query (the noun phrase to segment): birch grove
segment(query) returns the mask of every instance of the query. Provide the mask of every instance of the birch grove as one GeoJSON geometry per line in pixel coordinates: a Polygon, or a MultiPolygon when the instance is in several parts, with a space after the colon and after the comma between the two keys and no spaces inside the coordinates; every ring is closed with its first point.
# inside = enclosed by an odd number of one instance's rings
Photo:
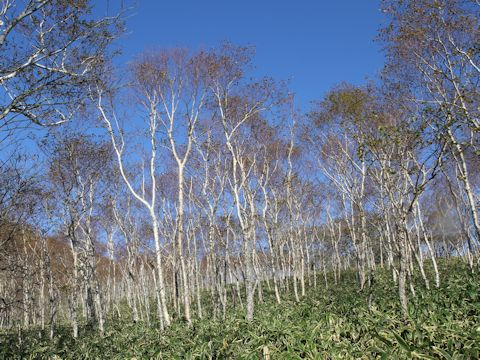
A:
{"type": "Polygon", "coordinates": [[[255,318],[258,304],[271,295],[279,305],[289,297],[300,303],[308,291],[337,285],[346,271],[356,272],[358,291],[368,293],[378,268],[386,268],[397,289],[398,304],[407,318],[411,300],[418,294],[412,279],[418,276],[426,290],[438,288],[449,274],[439,272],[441,258],[459,258],[474,272],[478,272],[480,242],[479,71],[479,4],[474,1],[382,1],[390,23],[379,35],[388,55],[381,81],[364,85],[339,84],[302,114],[286,84],[254,74],[254,49],[225,43],[213,49],[173,49],[149,51],[137,57],[119,77],[103,57],[111,35],[106,32],[94,41],[90,33],[113,26],[113,17],[92,23],[89,28],[69,29],[83,5],[56,5],[54,1],[29,1],[21,13],[6,0],[0,14],[15,14],[0,35],[0,52],[18,54],[5,39],[24,35],[12,33],[15,23],[28,18],[27,30],[37,25],[37,42],[49,50],[0,61],[0,82],[8,99],[0,104],[0,130],[7,129],[10,138],[17,116],[41,126],[58,124],[40,146],[46,160],[40,164],[21,156],[0,159],[0,328],[18,330],[36,329],[53,337],[58,326],[67,325],[76,339],[88,327],[102,335],[118,319],[164,329],[179,321],[191,327],[197,317],[225,318],[232,309],[240,310],[248,322],[255,318]],[[61,27],[71,30],[72,39],[53,39],[58,29],[50,23],[58,17],[69,18],[61,27]],[[71,58],[68,51],[77,46],[90,49],[71,58]],[[71,127],[69,121],[83,121],[85,126],[71,127]],[[63,92],[57,103],[48,100],[63,92]]]}

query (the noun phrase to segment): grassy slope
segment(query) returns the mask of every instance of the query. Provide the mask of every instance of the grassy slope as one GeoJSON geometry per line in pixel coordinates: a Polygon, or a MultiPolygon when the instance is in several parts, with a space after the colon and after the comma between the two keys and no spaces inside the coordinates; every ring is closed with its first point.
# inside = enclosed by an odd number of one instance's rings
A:
{"type": "Polygon", "coordinates": [[[139,324],[117,323],[108,328],[106,336],[102,339],[93,333],[84,332],[79,340],[75,341],[70,338],[68,330],[61,331],[52,344],[47,340],[41,340],[32,334],[19,346],[15,336],[1,336],[0,358],[52,358],[56,355],[63,359],[133,359],[155,358],[162,359],[259,359],[267,348],[271,359],[346,359],[365,358],[408,359],[413,358],[480,359],[480,277],[476,274],[470,274],[462,264],[452,262],[441,266],[444,282],[441,288],[426,292],[417,280],[417,297],[411,300],[410,318],[405,322],[401,318],[395,289],[386,271],[378,271],[375,275],[373,290],[373,305],[369,311],[367,304],[368,292],[358,292],[352,273],[346,276],[340,285],[326,289],[321,282],[317,290],[311,289],[306,298],[297,304],[287,298],[281,305],[273,305],[273,296],[269,295],[267,301],[257,305],[255,319],[251,324],[246,322],[241,311],[230,310],[227,320],[198,319],[190,329],[178,321],[163,333],[139,324]]]}

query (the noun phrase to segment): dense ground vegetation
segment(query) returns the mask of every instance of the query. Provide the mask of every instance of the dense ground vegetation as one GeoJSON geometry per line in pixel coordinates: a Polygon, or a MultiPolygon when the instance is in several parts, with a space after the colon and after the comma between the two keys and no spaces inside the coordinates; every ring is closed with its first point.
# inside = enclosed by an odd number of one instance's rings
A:
{"type": "Polygon", "coordinates": [[[28,332],[2,334],[0,356],[7,359],[59,358],[64,359],[232,359],[372,359],[376,358],[387,359],[478,359],[480,354],[480,280],[477,273],[472,274],[465,264],[456,261],[440,262],[440,272],[453,274],[439,288],[427,292],[419,278],[415,280],[417,296],[410,304],[408,317],[404,320],[388,270],[380,269],[374,273],[372,288],[358,291],[354,272],[347,272],[337,286],[332,277],[328,276],[328,287],[320,277],[316,288],[309,288],[306,297],[297,303],[293,298],[286,299],[281,305],[274,304],[274,294],[270,291],[258,308],[257,314],[251,323],[244,319],[244,313],[239,309],[231,309],[225,319],[194,319],[191,328],[177,319],[166,331],[159,331],[157,326],[118,320],[111,322],[102,338],[92,330],[82,328],[80,339],[73,339],[68,327],[59,330],[51,342],[47,336],[33,329],[28,332]]]}

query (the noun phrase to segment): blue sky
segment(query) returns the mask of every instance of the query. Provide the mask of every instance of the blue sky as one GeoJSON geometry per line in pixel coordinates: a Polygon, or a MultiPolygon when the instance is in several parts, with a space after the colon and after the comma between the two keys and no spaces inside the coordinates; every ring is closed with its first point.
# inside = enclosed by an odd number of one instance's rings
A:
{"type": "MultiPolygon", "coordinates": [[[[367,78],[374,78],[383,65],[383,58],[379,44],[373,41],[384,20],[379,8],[379,0],[301,0],[295,1],[277,0],[236,0],[97,0],[95,12],[100,16],[117,12],[120,3],[133,5],[133,10],[128,11],[127,32],[116,43],[124,52],[116,61],[123,65],[145,50],[168,47],[209,48],[214,47],[226,40],[238,45],[254,45],[256,49],[255,63],[257,76],[271,76],[279,80],[289,80],[289,88],[296,93],[297,106],[307,112],[311,101],[320,99],[332,86],[343,81],[361,85],[367,78]]],[[[44,134],[37,127],[35,134],[44,134]]]]}
{"type": "Polygon", "coordinates": [[[245,0],[240,1],[218,0],[136,0],[135,8],[127,20],[127,32],[117,44],[124,50],[119,62],[125,63],[144,50],[168,47],[211,48],[226,40],[238,45],[254,45],[256,49],[255,65],[257,75],[271,76],[280,80],[290,80],[290,89],[296,93],[298,105],[306,109],[310,101],[321,98],[324,93],[334,85],[343,81],[359,84],[364,82],[366,78],[374,78],[382,67],[383,59],[379,46],[374,39],[383,20],[378,0],[317,0],[299,1],[245,0]]]}

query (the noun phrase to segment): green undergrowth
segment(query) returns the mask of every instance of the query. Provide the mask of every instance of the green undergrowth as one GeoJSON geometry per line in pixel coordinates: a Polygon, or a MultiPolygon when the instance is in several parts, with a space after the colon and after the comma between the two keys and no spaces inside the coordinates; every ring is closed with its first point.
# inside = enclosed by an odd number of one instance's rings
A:
{"type": "Polygon", "coordinates": [[[24,334],[22,343],[18,343],[18,334],[1,334],[0,358],[11,359],[237,359],[264,359],[267,352],[272,359],[480,359],[480,278],[478,273],[472,273],[460,262],[440,263],[443,285],[438,289],[426,290],[419,279],[415,279],[417,296],[410,299],[409,318],[402,318],[397,298],[397,291],[388,272],[381,269],[375,273],[372,290],[358,291],[353,274],[346,274],[338,286],[331,283],[327,287],[320,280],[316,289],[311,288],[301,302],[296,303],[290,298],[284,298],[281,305],[275,304],[272,294],[268,294],[264,302],[256,305],[254,322],[249,323],[243,319],[244,313],[239,309],[229,311],[226,319],[195,319],[191,328],[177,320],[166,331],[161,332],[155,327],[121,321],[110,324],[103,338],[92,331],[84,330],[78,340],[72,339],[68,328],[59,329],[53,341],[39,338],[38,333],[24,334]]]}

